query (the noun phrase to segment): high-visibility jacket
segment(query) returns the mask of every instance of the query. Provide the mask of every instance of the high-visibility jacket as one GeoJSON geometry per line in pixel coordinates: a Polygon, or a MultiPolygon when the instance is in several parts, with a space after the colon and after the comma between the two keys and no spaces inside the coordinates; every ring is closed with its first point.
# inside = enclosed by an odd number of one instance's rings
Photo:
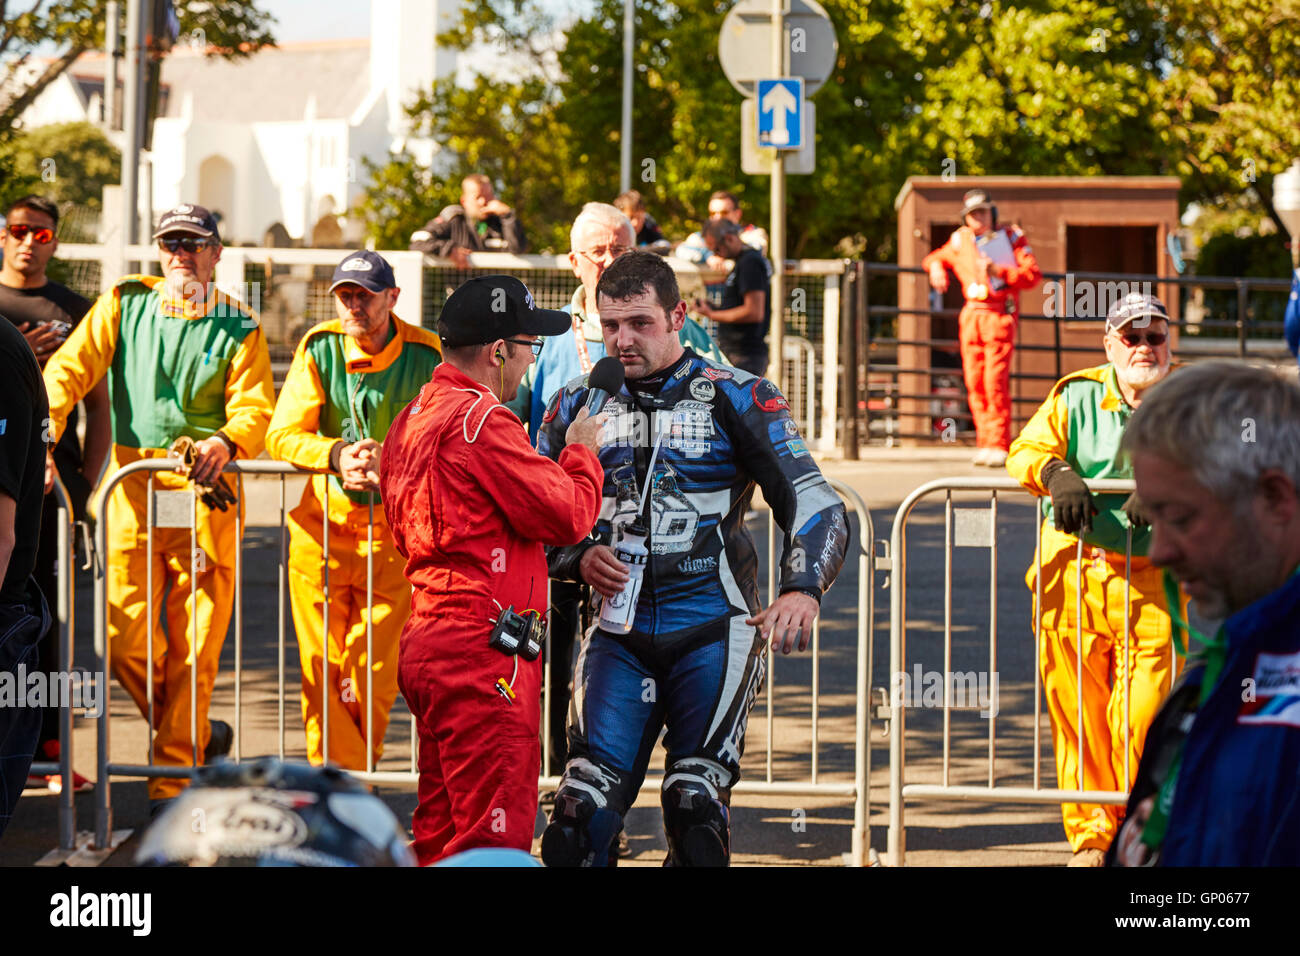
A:
{"type": "Polygon", "coordinates": [[[1019,290],[1032,288],[1041,280],[1042,275],[1035,257],[1023,233],[1012,225],[996,227],[1006,232],[1015,256],[1016,264],[1001,274],[994,274],[1005,284],[999,289],[993,289],[992,276],[983,268],[975,234],[970,227],[963,225],[952,234],[947,242],[924,257],[921,264],[927,271],[935,262],[940,263],[954,272],[968,302],[980,302],[990,310],[1007,313],[1019,312],[1019,290]]]}
{"type": "Polygon", "coordinates": [[[331,448],[340,440],[351,443],[369,436],[382,444],[395,417],[430,379],[434,369],[441,361],[441,345],[437,334],[391,316],[390,339],[382,350],[374,356],[363,351],[335,318],[312,328],[298,345],[265,439],[270,456],[320,473],[310,481],[314,495],[323,503],[328,480],[331,513],[345,512],[356,506],[366,507],[369,496],[366,492],[344,490],[339,477],[329,473],[331,448]]]}
{"type": "MultiPolygon", "coordinates": [[[[1067,374],[1056,385],[1010,447],[1006,466],[1012,477],[1041,498],[1041,508],[1046,526],[1054,522],[1051,498],[1042,479],[1042,470],[1053,458],[1065,461],[1083,479],[1132,479],[1132,466],[1126,461],[1115,461],[1124,429],[1134,410],[1121,397],[1113,365],[1109,363],[1067,374]]],[[[1083,534],[1085,544],[1123,553],[1130,523],[1122,509],[1127,493],[1093,495],[1099,513],[1092,517],[1092,530],[1083,534]]],[[[1145,557],[1150,545],[1150,527],[1133,529],[1132,554],[1145,557]]]]}
{"type": "Polygon", "coordinates": [[[170,298],[162,277],[131,274],[103,294],[47,364],[44,376],[50,400],[52,440],[61,434],[71,409],[107,373],[111,400],[114,465],[121,465],[164,452],[182,434],[199,441],[219,431],[237,447],[239,457],[252,458],[260,453],[274,400],[269,355],[255,312],[213,287],[203,304],[170,298]]]}

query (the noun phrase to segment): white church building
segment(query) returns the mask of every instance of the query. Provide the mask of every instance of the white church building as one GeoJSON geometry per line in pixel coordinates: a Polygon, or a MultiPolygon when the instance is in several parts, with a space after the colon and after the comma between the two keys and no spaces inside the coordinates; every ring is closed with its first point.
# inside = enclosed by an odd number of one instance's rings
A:
{"type": "MultiPolygon", "coordinates": [[[[321,41],[266,48],[238,62],[208,56],[182,39],[162,62],[159,110],[153,132],[149,177],[153,215],[184,202],[196,202],[221,214],[223,238],[227,243],[260,244],[269,230],[308,243],[318,223],[329,233],[341,214],[360,195],[366,178],[363,159],[382,164],[391,151],[405,147],[426,165],[434,160],[437,144],[408,138],[403,106],[437,80],[457,74],[458,52],[438,49],[437,38],[459,19],[461,0],[371,0],[370,39],[321,41]]],[[[85,54],[23,114],[24,127],[79,120],[99,121],[104,84],[104,53],[85,54]]],[[[360,223],[343,223],[342,243],[354,242],[360,236],[360,223]]]]}

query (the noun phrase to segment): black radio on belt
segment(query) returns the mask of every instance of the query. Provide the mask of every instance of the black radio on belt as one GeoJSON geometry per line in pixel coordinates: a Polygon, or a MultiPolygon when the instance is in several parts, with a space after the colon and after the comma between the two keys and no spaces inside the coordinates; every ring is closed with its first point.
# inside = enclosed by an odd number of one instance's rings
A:
{"type": "Polygon", "coordinates": [[[536,660],[540,654],[545,636],[545,626],[540,612],[531,609],[518,614],[511,605],[499,614],[489,641],[490,646],[509,656],[517,655],[530,662],[536,660]]]}

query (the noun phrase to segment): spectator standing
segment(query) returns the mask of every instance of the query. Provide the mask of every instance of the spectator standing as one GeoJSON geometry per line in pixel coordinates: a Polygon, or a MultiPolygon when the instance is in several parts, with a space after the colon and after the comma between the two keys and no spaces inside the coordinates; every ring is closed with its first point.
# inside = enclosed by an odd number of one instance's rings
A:
{"type": "MultiPolygon", "coordinates": [[[[186,203],[164,214],[155,233],[165,278],[135,274],[118,280],[49,360],[44,371],[53,435],[62,437],[71,408],[106,376],[113,410],[110,473],[134,461],[165,457],[176,438],[191,439],[197,457],[188,477],[163,471],[151,473],[159,500],[167,492],[182,492],[183,508],[189,512],[189,486],[213,487],[230,461],[259,455],[275,400],[266,341],[254,312],[210,283],[222,250],[216,220],[206,208],[186,203]]],[[[153,655],[153,762],[169,766],[209,761],[228,752],[234,741],[230,724],[208,718],[209,703],[232,610],[237,539],[235,511],[204,494],[197,504],[196,550],[188,527],[154,527],[152,552],[147,548],[149,474],[138,472],[119,483],[108,500],[107,630],[114,673],[147,718],[149,714],[146,660],[153,655]],[[152,576],[154,621],[146,620],[147,583],[152,576]],[[197,668],[197,698],[191,698],[190,665],[197,668]],[[196,715],[197,737],[191,736],[191,707],[196,715]],[[190,605],[191,583],[197,599],[190,605]]],[[[183,777],[151,777],[147,785],[154,814],[188,785],[183,777]]]]}
{"type": "MultiPolygon", "coordinates": [[[[1059,382],[1012,445],[1006,468],[1024,487],[1043,499],[1038,562],[1030,566],[1025,579],[1032,593],[1041,574],[1042,607],[1036,609],[1040,630],[1040,667],[1052,725],[1058,784],[1063,789],[1124,790],[1135,774],[1148,727],[1172,680],[1175,666],[1168,601],[1161,574],[1148,557],[1151,535],[1138,499],[1114,494],[1091,495],[1083,479],[1132,478],[1132,470],[1117,454],[1129,422],[1150,388],[1170,374],[1169,313],[1155,296],[1135,293],[1115,303],[1107,315],[1103,343],[1109,363],[1070,374],[1059,382]],[[1131,633],[1126,635],[1125,579],[1127,540],[1132,533],[1127,615],[1131,633]],[[1077,673],[1081,631],[1083,674],[1077,673]],[[1083,788],[1079,783],[1079,763],[1083,762],[1083,788]],[[1083,725],[1078,727],[1081,693],[1083,725]]],[[[1117,830],[1118,807],[1067,803],[1062,806],[1065,831],[1073,852],[1071,866],[1100,866],[1117,830]]]]}
{"type": "Polygon", "coordinates": [[[373,762],[378,763],[397,690],[398,640],[410,612],[410,590],[403,573],[403,562],[391,539],[378,484],[382,444],[395,417],[429,380],[441,357],[437,335],[400,320],[392,311],[400,294],[391,265],[374,251],[349,252],[336,268],[330,290],[335,300],[336,318],[312,328],[298,345],[266,435],[269,455],[316,472],[290,516],[289,589],[302,666],[302,706],[309,761],[318,765],[328,761],[346,769],[366,770],[368,720],[373,762]],[[329,515],[329,608],[325,608],[323,524],[329,515]],[[373,605],[367,607],[367,558],[372,569],[373,605]],[[367,623],[372,631],[373,658],[367,656],[367,623]],[[329,739],[324,739],[327,708],[329,739]]]}
{"type": "MultiPolygon", "coordinates": [[[[15,201],[5,212],[6,226],[0,233],[4,259],[0,271],[0,314],[14,323],[27,340],[42,367],[90,308],[90,302],[70,289],[47,278],[47,268],[57,249],[58,206],[51,199],[30,195],[15,201]]],[[[101,381],[84,397],[87,417],[84,455],[77,433],[77,410],[72,411],[64,434],[53,450],[54,461],[76,519],[85,518],[88,499],[106,461],[110,443],[108,390],[106,381],[101,381]]],[[[57,598],[57,500],[51,492],[43,505],[40,540],[34,574],[50,611],[51,626],[40,642],[40,669],[49,674],[59,669],[57,598]]],[[[37,753],[39,761],[59,760],[58,706],[45,707],[37,753]]],[[[38,775],[27,782],[29,786],[60,785],[58,776],[38,775]]],[[[86,781],[77,775],[78,785],[86,781]]]]}
{"type": "MultiPolygon", "coordinates": [[[[757,225],[744,223],[742,211],[736,196],[729,191],[716,191],[710,197],[708,203],[708,222],[725,220],[735,224],[739,229],[742,240],[766,258],[768,246],[767,232],[757,225]]],[[[685,261],[716,271],[722,271],[730,266],[729,260],[713,252],[707,244],[702,230],[692,234],[676,248],[675,254],[685,261]]]]}
{"type": "Polygon", "coordinates": [[[771,264],[758,250],[742,241],[739,227],[725,219],[710,221],[704,229],[705,241],[712,253],[735,263],[724,281],[720,305],[714,308],[701,298],[694,303],[695,311],[718,324],[718,340],[730,363],[760,377],[766,374],[770,358],[766,340],[771,320],[770,296],[771,264]]]}
{"type": "Polygon", "coordinates": [[[944,245],[928,254],[922,261],[932,287],[941,294],[948,289],[947,269],[951,269],[961,282],[965,303],[959,315],[959,336],[964,379],[976,433],[975,465],[1004,466],[1011,439],[1010,367],[1018,320],[1019,292],[1034,287],[1041,279],[1040,269],[1024,235],[1014,225],[998,226],[996,207],[986,190],[972,189],[965,194],[961,215],[963,222],[944,245]]]}

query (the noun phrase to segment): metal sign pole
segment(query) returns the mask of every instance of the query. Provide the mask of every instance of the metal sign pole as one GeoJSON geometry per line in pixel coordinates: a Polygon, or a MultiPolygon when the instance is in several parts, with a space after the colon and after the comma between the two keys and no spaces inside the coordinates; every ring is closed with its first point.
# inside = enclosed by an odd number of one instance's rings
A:
{"type": "MultiPolygon", "coordinates": [[[[785,256],[785,153],[778,149],[775,154],[771,178],[770,254],[773,271],[770,286],[770,303],[771,322],[769,338],[771,347],[768,377],[784,392],[783,370],[784,308],[785,297],[783,268],[785,256]]],[[[772,0],[772,67],[774,77],[786,76],[785,59],[784,0],[772,0]]]]}

